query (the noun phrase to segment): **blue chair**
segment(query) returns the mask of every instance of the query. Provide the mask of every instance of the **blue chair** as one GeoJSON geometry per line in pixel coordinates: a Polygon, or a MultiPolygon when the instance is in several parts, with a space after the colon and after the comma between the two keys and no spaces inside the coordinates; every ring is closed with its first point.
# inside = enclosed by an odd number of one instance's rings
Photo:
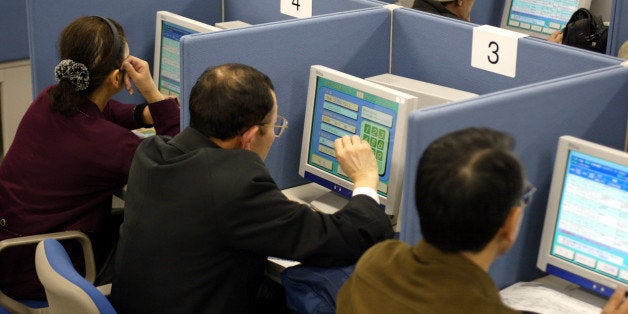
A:
{"type": "MultiPolygon", "coordinates": [[[[60,232],[34,235],[13,238],[0,241],[0,258],[2,258],[2,251],[11,247],[36,244],[47,238],[52,238],[60,240],[76,240],[81,244],[84,254],[86,274],[86,280],[93,282],[95,278],[95,273],[94,258],[91,243],[89,239],[84,233],[77,231],[60,232]]],[[[0,314],[13,313],[48,313],[48,302],[44,301],[22,300],[16,300],[8,296],[0,290],[0,314]]]]}
{"type": "MultiPolygon", "coordinates": [[[[49,238],[42,241],[37,245],[35,259],[35,264],[38,276],[44,288],[48,302],[48,309],[47,313],[82,313],[86,314],[95,313],[116,313],[110,302],[102,292],[89,281],[76,271],[64,247],[55,239],[49,238]]],[[[91,265],[93,272],[93,259],[91,265]]]]}

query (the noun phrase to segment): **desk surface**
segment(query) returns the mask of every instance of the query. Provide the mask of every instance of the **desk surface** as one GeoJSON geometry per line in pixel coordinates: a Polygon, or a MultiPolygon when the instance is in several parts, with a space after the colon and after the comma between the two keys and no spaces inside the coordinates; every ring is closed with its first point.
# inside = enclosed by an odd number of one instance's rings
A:
{"type": "Polygon", "coordinates": [[[549,275],[530,282],[520,282],[501,290],[500,294],[504,303],[516,309],[540,313],[594,313],[599,314],[608,300],[603,297],[592,293],[583,289],[576,285],[555,276],[549,275]]]}

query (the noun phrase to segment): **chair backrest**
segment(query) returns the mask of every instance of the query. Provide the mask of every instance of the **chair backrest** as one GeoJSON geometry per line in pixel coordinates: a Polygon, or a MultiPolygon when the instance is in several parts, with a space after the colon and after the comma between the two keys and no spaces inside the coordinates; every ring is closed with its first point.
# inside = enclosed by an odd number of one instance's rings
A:
{"type": "MultiPolygon", "coordinates": [[[[0,260],[4,255],[8,254],[5,250],[14,247],[36,244],[47,238],[51,238],[61,240],[71,240],[76,241],[82,246],[86,272],[85,276],[88,281],[93,282],[95,277],[94,256],[92,250],[91,242],[88,236],[79,231],[63,231],[61,232],[47,233],[11,238],[0,241],[0,260]]],[[[17,313],[26,314],[47,313],[48,307],[47,301],[25,300],[16,300],[8,296],[0,288],[0,314],[17,313]]]]}
{"type": "Polygon", "coordinates": [[[113,307],[107,298],[91,283],[76,271],[65,249],[57,240],[49,238],[39,242],[36,249],[35,264],[38,276],[45,290],[49,305],[47,313],[116,313],[113,307]]]}

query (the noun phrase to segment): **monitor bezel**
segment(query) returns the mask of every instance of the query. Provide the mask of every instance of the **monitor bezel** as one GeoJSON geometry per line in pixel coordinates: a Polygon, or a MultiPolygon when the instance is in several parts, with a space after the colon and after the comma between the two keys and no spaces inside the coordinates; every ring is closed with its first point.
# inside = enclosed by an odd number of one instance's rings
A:
{"type": "Polygon", "coordinates": [[[606,277],[582,267],[579,267],[551,255],[552,244],[556,229],[556,220],[561,199],[563,186],[569,155],[571,151],[579,152],[628,167],[628,153],[571,136],[566,135],[559,138],[556,154],[552,178],[539,250],[537,260],[537,267],[545,272],[576,284],[586,289],[608,297],[610,296],[618,285],[627,286],[622,282],[606,277]]]}
{"type": "Polygon", "coordinates": [[[405,158],[405,145],[407,130],[407,122],[410,112],[419,107],[418,97],[383,86],[349,74],[320,65],[312,65],[310,69],[307,98],[304,122],[304,127],[299,168],[299,174],[303,177],[346,197],[350,197],[354,187],[353,183],[323,171],[307,163],[310,149],[310,141],[313,118],[313,111],[315,106],[317,82],[319,77],[334,81],[344,85],[350,86],[359,90],[400,103],[397,118],[394,141],[399,144],[393,146],[391,158],[391,171],[388,189],[388,196],[384,196],[378,193],[380,204],[384,207],[387,214],[396,215],[401,203],[401,199],[405,158]]]}
{"type": "Polygon", "coordinates": [[[167,11],[156,11],[155,28],[154,54],[153,65],[153,79],[158,88],[160,88],[159,84],[161,65],[161,48],[162,28],[163,22],[168,22],[197,32],[198,33],[205,33],[209,32],[220,31],[221,29],[211,25],[189,18],[167,11]]]}
{"type": "MultiPolygon", "coordinates": [[[[501,28],[529,35],[533,37],[544,39],[548,39],[551,34],[540,33],[523,29],[508,25],[508,19],[510,15],[512,4],[514,0],[505,0],[504,7],[502,13],[500,27],[501,28]]],[[[591,0],[579,0],[578,8],[583,8],[590,9],[591,0]]]]}

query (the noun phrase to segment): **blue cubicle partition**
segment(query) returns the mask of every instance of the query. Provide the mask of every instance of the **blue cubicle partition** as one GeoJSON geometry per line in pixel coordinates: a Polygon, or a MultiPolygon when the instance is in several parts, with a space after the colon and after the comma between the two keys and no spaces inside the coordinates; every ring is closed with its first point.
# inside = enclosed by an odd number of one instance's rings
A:
{"type": "MultiPolygon", "coordinates": [[[[416,163],[425,146],[438,136],[461,127],[476,125],[496,126],[512,132],[520,142],[519,148],[543,147],[542,143],[527,144],[532,138],[519,139],[520,134],[540,136],[539,141],[554,141],[558,138],[553,133],[567,131],[576,126],[576,130],[593,128],[590,133],[602,132],[603,136],[589,136],[595,140],[601,140],[609,131],[604,129],[605,122],[616,127],[612,137],[608,137],[602,142],[615,146],[622,143],[626,130],[626,111],[628,107],[626,91],[615,91],[615,84],[625,87],[626,78],[621,76],[622,71],[608,71],[613,67],[618,67],[622,60],[614,57],[551,43],[531,37],[519,39],[516,77],[512,78],[471,67],[472,32],[475,24],[443,18],[430,14],[409,9],[394,10],[393,27],[393,46],[391,71],[395,74],[444,85],[480,94],[478,98],[416,113],[410,121],[408,136],[406,172],[400,238],[409,243],[415,243],[421,236],[414,204],[414,176],[416,172],[416,163]],[[606,104],[613,101],[612,112],[602,120],[580,124],[579,115],[585,115],[590,119],[600,115],[595,113],[600,102],[606,104]],[[426,124],[423,115],[428,113],[443,116],[438,122],[426,124]],[[606,82],[611,76],[607,72],[618,73],[619,82],[606,82]],[[607,95],[605,84],[611,86],[607,95]],[[589,84],[584,89],[577,86],[589,84]],[[584,98],[581,93],[591,93],[584,98]],[[581,75],[588,80],[578,79],[581,75]]],[[[540,232],[526,231],[531,228],[541,228],[543,209],[540,205],[544,196],[535,201],[535,207],[526,219],[519,244],[512,251],[504,264],[496,263],[492,273],[500,285],[508,284],[518,280],[530,279],[534,274],[534,260],[540,232]]],[[[539,187],[541,194],[547,193],[549,179],[539,180],[538,176],[550,174],[536,171],[539,160],[551,167],[551,151],[556,144],[552,142],[542,155],[538,155],[536,150],[526,150],[522,158],[531,174],[531,181],[539,187]]],[[[586,134],[574,131],[573,135],[586,134]]]]}
{"type": "Polygon", "coordinates": [[[622,60],[606,55],[552,43],[532,37],[527,37],[519,40],[516,77],[512,78],[472,67],[471,60],[472,35],[475,24],[446,18],[415,10],[404,8],[394,10],[393,33],[392,73],[399,75],[444,85],[480,94],[484,94],[516,87],[618,64],[622,60]]]}
{"type": "Polygon", "coordinates": [[[612,11],[611,20],[611,25],[609,31],[608,45],[607,50],[611,55],[617,56],[619,49],[624,42],[628,41],[628,2],[620,0],[614,0],[612,11]]]}
{"type": "MultiPolygon", "coordinates": [[[[294,19],[294,17],[282,14],[280,10],[281,1],[275,0],[262,0],[248,1],[224,0],[225,21],[236,20],[240,20],[252,24],[259,24],[294,19]]],[[[315,16],[332,13],[348,11],[377,6],[385,5],[385,3],[374,3],[377,1],[365,0],[317,0],[312,2],[312,15],[315,16]]]]}
{"type": "Polygon", "coordinates": [[[528,178],[538,189],[531,205],[526,209],[517,242],[510,251],[495,262],[490,272],[500,289],[516,282],[532,280],[543,274],[535,267],[553,167],[554,155],[559,135],[571,135],[623,150],[626,133],[628,109],[628,68],[619,65],[503,91],[491,93],[471,100],[443,105],[413,112],[409,120],[406,161],[407,175],[404,182],[404,191],[401,239],[409,243],[416,243],[421,237],[414,197],[415,177],[418,160],[428,144],[440,136],[457,129],[475,126],[489,127],[510,133],[517,141],[515,152],[525,166],[528,178]]]}
{"type": "Polygon", "coordinates": [[[8,1],[0,1],[0,34],[2,34],[2,49],[0,49],[0,62],[10,61],[28,58],[28,41],[26,15],[26,3],[22,0],[14,0],[8,1]]]}
{"type": "MultiPolygon", "coordinates": [[[[209,0],[205,1],[193,0],[170,1],[166,0],[144,1],[123,1],[117,0],[101,2],[74,0],[25,0],[28,14],[28,21],[33,86],[33,93],[36,94],[45,87],[54,83],[53,69],[58,61],[56,46],[57,39],[63,28],[75,18],[85,15],[100,15],[113,18],[124,27],[132,54],[146,60],[152,65],[155,27],[155,13],[162,9],[210,24],[222,21],[224,8],[225,20],[240,20],[254,24],[278,21],[286,19],[294,20],[294,18],[280,13],[279,6],[280,1],[272,0],[245,1],[231,0],[209,0]]],[[[313,15],[379,6],[371,1],[362,0],[326,0],[313,2],[313,15]]],[[[121,101],[142,102],[140,95],[130,97],[121,93],[115,97],[121,101]]]]}
{"type": "MultiPolygon", "coordinates": [[[[137,1],[114,0],[108,1],[58,0],[26,0],[28,19],[31,64],[32,68],[33,94],[38,94],[43,88],[54,83],[54,68],[58,61],[58,53],[56,47],[57,40],[63,28],[75,18],[86,15],[97,15],[109,17],[121,24],[125,31],[131,54],[146,60],[152,64],[154,50],[155,24],[155,15],[157,11],[162,10],[170,11],[187,17],[211,24],[221,21],[222,15],[222,2],[217,0],[209,1],[187,0],[171,1],[167,0],[137,1]]],[[[134,97],[122,96],[126,93],[120,93],[116,98],[122,101],[135,102],[143,102],[138,92],[134,97]]]]}
{"type": "Polygon", "coordinates": [[[391,12],[385,8],[379,6],[371,8],[318,16],[306,19],[271,23],[243,28],[205,34],[188,35],[182,38],[182,125],[189,125],[189,119],[187,103],[190,89],[205,68],[225,63],[234,62],[248,64],[267,74],[274,82],[280,113],[289,120],[290,127],[284,135],[275,141],[266,162],[280,187],[285,188],[305,183],[298,175],[298,166],[301,147],[302,127],[304,118],[309,68],[313,64],[320,64],[363,77],[369,76],[388,71],[390,47],[390,34],[391,12]]]}

